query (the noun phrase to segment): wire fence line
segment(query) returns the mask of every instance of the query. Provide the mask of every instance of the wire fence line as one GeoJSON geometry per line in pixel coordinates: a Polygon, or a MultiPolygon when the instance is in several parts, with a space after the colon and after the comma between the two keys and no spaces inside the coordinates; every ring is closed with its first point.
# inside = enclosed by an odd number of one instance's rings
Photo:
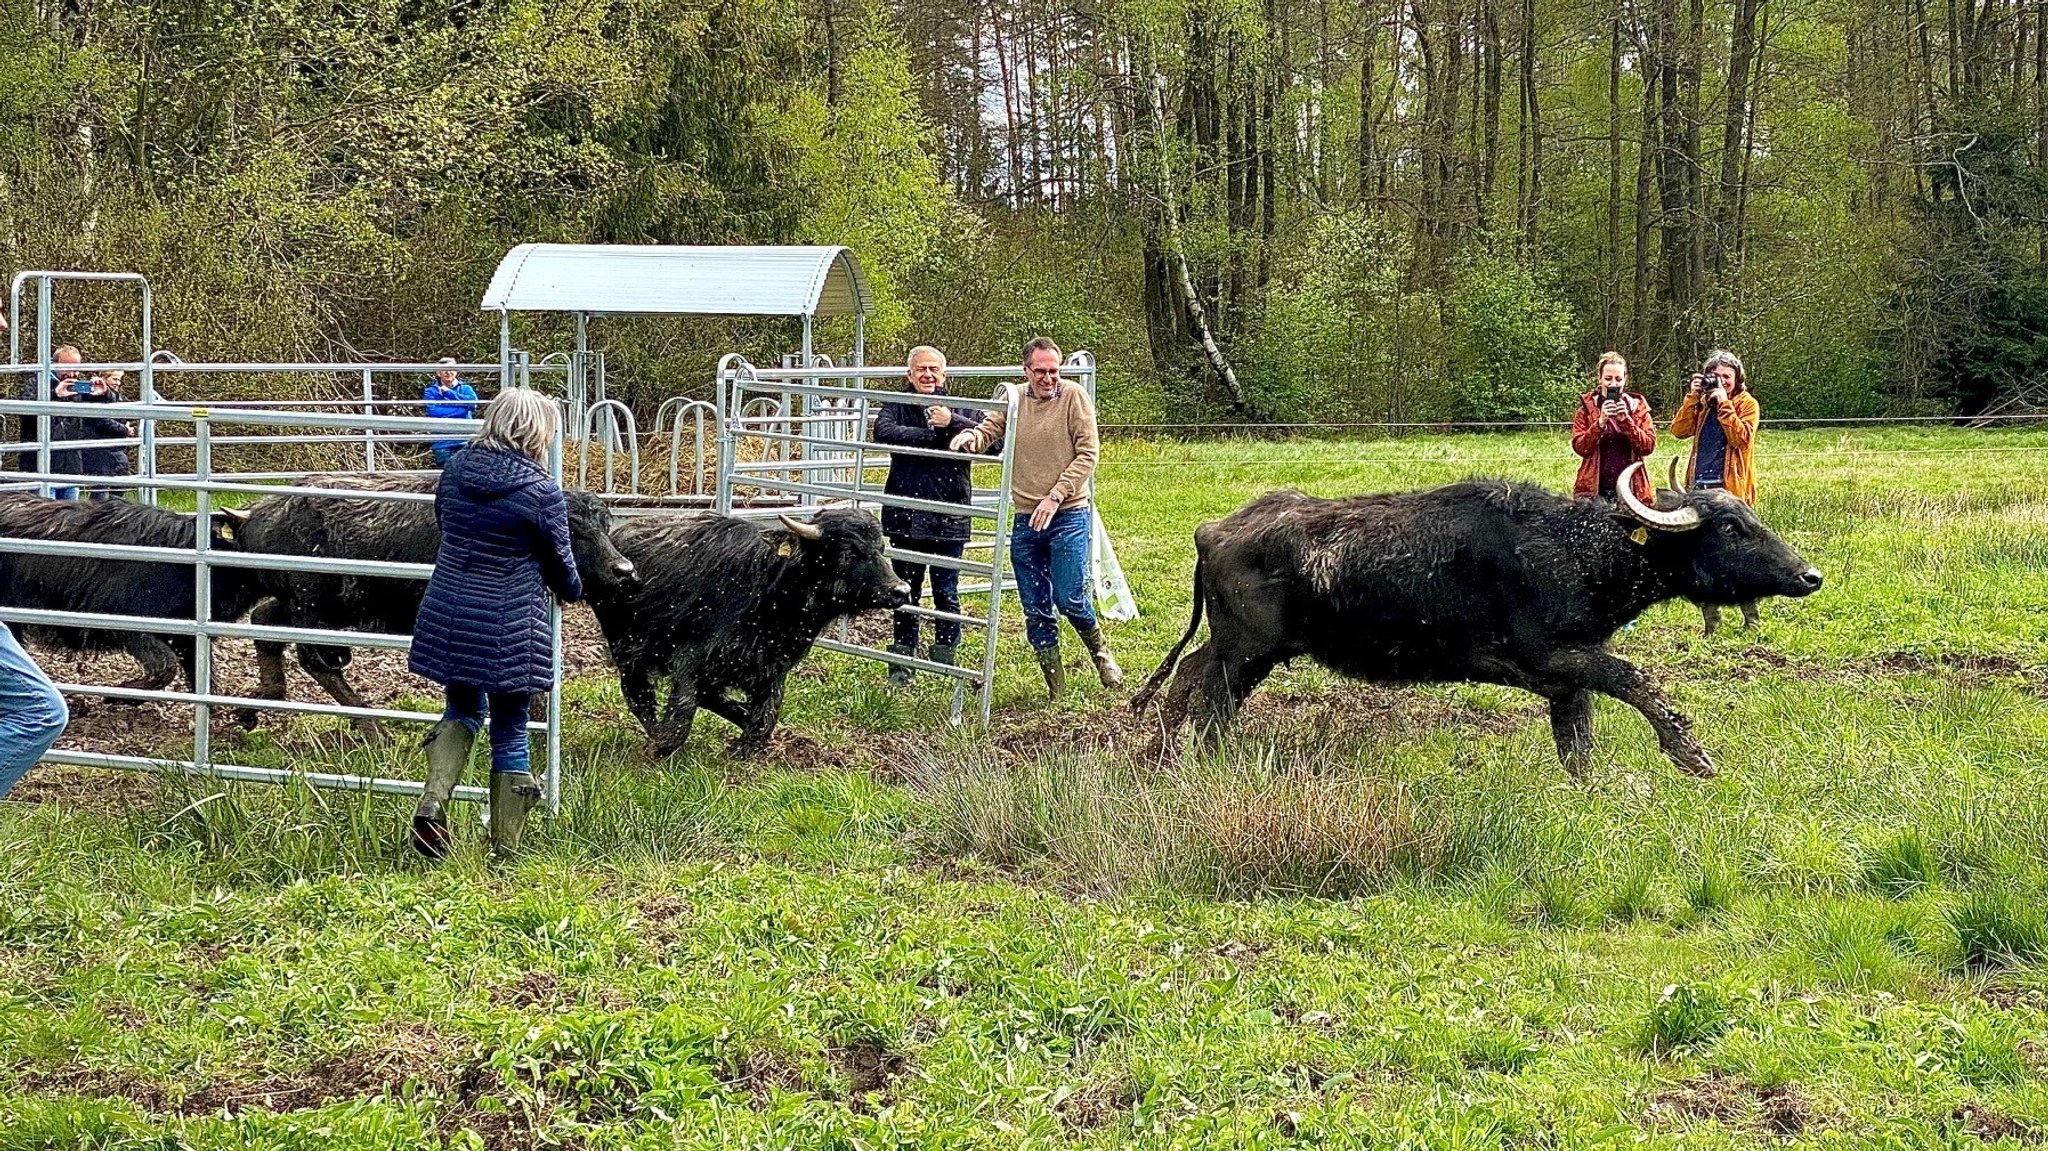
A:
{"type": "MultiPolygon", "coordinates": [[[[1377,430],[1408,431],[1481,431],[1555,430],[1572,426],[1569,420],[1522,420],[1514,421],[1342,421],[1279,423],[1204,423],[1198,422],[1100,423],[1100,432],[1134,436],[1240,432],[1293,433],[1377,430]]],[[[2017,413],[1986,416],[1935,415],[1931,416],[1806,417],[1765,418],[1760,425],[1766,428],[1831,426],[1840,427],[1918,425],[1930,426],[1960,425],[1982,430],[1991,425],[2048,423],[2048,413],[2017,413]]]]}

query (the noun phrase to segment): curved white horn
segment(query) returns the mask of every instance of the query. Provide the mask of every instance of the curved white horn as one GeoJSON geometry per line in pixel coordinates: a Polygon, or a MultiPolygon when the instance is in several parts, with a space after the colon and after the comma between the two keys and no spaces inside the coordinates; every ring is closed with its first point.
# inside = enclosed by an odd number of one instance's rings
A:
{"type": "Polygon", "coordinates": [[[1685,490],[1680,480],[1680,457],[1676,454],[1669,458],[1667,471],[1668,487],[1671,491],[1681,492],[1685,490]]]}
{"type": "Polygon", "coordinates": [[[785,528],[800,538],[805,540],[816,541],[823,538],[824,530],[815,524],[798,521],[785,514],[778,513],[778,518],[785,528]]]}
{"type": "Polygon", "coordinates": [[[1701,522],[1698,510],[1689,506],[1670,511],[1662,511],[1645,504],[1633,492],[1633,482],[1643,469],[1643,464],[1639,461],[1629,465],[1616,482],[1615,494],[1621,506],[1647,526],[1666,531],[1686,531],[1696,529],[1701,522]]]}

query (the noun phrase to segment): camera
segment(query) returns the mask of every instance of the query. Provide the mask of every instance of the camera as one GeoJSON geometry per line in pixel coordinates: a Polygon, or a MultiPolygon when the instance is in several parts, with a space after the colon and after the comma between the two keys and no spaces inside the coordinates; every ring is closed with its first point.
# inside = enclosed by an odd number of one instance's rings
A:
{"type": "Polygon", "coordinates": [[[1602,404],[1624,400],[1625,390],[1622,385],[1616,385],[1603,385],[1600,391],[1600,400],[1602,404]]]}

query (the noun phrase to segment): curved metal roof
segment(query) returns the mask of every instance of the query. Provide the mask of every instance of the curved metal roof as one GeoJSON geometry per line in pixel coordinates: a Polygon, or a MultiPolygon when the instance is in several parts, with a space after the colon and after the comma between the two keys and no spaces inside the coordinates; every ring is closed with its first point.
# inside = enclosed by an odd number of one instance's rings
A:
{"type": "Polygon", "coordinates": [[[679,246],[526,243],[515,247],[500,262],[484,295],[483,311],[546,311],[621,314],[798,316],[866,315],[872,308],[872,294],[854,253],[841,246],[679,246]]]}

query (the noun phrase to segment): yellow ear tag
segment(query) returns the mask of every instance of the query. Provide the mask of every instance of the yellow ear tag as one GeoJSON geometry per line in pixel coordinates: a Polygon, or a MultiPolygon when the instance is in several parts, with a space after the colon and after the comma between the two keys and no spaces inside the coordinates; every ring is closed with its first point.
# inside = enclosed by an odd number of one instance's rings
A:
{"type": "Polygon", "coordinates": [[[1646,528],[1639,527],[1631,533],[1631,539],[1638,545],[1646,545],[1648,541],[1649,535],[1646,528]]]}
{"type": "Polygon", "coordinates": [[[777,553],[779,557],[787,558],[795,553],[795,546],[790,542],[785,540],[778,544],[777,553]]]}

